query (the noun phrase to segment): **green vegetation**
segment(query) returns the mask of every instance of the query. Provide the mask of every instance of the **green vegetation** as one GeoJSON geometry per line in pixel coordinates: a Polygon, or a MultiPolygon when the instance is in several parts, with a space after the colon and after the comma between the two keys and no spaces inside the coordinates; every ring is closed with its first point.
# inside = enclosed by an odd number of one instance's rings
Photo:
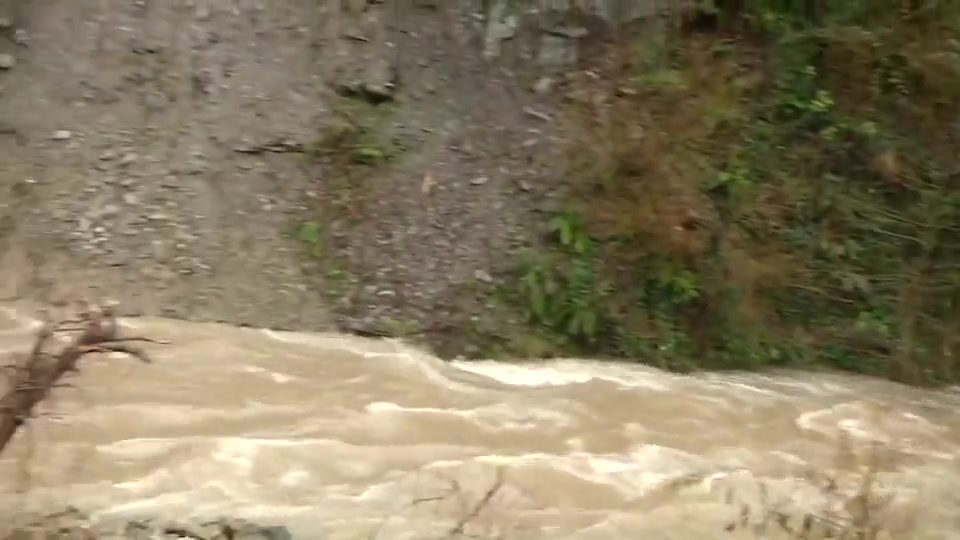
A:
{"type": "Polygon", "coordinates": [[[332,122],[321,129],[316,139],[307,149],[306,154],[312,165],[318,165],[324,180],[319,187],[324,189],[323,197],[316,198],[305,219],[295,224],[293,234],[303,248],[309,262],[324,279],[323,288],[333,296],[344,294],[354,280],[349,269],[349,263],[334,243],[332,232],[336,226],[351,223],[361,219],[364,202],[375,195],[368,179],[401,157],[406,150],[402,142],[385,134],[390,131],[384,127],[391,117],[393,110],[389,104],[374,105],[362,100],[343,98],[336,105],[332,122]]]}
{"type": "Polygon", "coordinates": [[[301,243],[310,263],[316,264],[324,280],[325,289],[332,294],[342,294],[347,288],[350,283],[350,274],[347,270],[348,264],[333,246],[329,232],[319,221],[306,221],[298,226],[294,232],[295,238],[301,243]]]}
{"type": "Polygon", "coordinates": [[[920,383],[956,381],[960,370],[960,167],[960,4],[954,1],[772,2],[685,17],[665,39],[637,38],[606,53],[593,77],[582,77],[576,90],[586,98],[571,108],[573,143],[568,210],[552,218],[544,245],[522,260],[506,298],[526,315],[534,334],[547,337],[551,354],[584,354],[635,357],[673,368],[747,368],[783,365],[821,365],[920,383]]]}
{"type": "Polygon", "coordinates": [[[402,142],[384,135],[389,131],[385,126],[394,110],[387,104],[373,105],[362,100],[343,98],[334,111],[335,120],[323,128],[307,153],[312,160],[323,165],[329,181],[329,195],[333,200],[333,206],[344,214],[355,215],[365,199],[371,195],[367,180],[370,176],[401,156],[405,150],[402,142]]]}

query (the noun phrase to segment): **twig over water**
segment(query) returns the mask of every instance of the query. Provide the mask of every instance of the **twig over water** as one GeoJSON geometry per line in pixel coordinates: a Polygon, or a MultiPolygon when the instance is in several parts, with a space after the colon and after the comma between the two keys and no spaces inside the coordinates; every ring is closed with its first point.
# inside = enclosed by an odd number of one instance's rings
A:
{"type": "Polygon", "coordinates": [[[30,418],[36,405],[45,399],[53,388],[60,385],[60,380],[68,373],[78,371],[78,363],[83,356],[94,353],[118,352],[132,356],[145,363],[152,363],[151,358],[143,350],[128,344],[132,342],[165,343],[143,337],[121,337],[113,307],[102,306],[82,313],[78,320],[62,320],[57,323],[47,322],[37,332],[33,346],[27,356],[10,369],[8,390],[0,399],[0,454],[6,448],[20,426],[30,418]],[[68,343],[56,352],[53,338],[58,333],[71,332],[77,333],[68,343]]]}

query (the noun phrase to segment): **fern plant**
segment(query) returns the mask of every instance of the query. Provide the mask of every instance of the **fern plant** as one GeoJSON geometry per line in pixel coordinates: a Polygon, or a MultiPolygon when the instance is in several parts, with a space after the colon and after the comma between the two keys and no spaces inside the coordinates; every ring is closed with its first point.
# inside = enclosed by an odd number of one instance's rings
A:
{"type": "Polygon", "coordinates": [[[554,250],[538,257],[528,259],[522,267],[519,289],[520,301],[529,321],[543,327],[560,336],[576,343],[589,343],[595,341],[600,334],[604,319],[604,307],[611,292],[611,286],[598,276],[593,258],[594,246],[578,215],[572,212],[560,213],[550,220],[548,230],[554,243],[554,250]]]}

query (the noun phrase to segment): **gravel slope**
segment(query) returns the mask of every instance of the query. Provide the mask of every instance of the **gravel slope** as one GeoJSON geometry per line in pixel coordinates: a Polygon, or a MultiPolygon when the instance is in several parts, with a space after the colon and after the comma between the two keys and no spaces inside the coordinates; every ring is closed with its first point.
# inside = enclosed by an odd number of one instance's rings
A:
{"type": "Polygon", "coordinates": [[[386,320],[410,320],[441,333],[448,327],[472,324],[490,310],[486,296],[509,259],[509,250],[528,241],[536,211],[548,205],[556,177],[545,173],[551,163],[553,119],[548,97],[529,90],[540,75],[520,53],[530,42],[518,39],[493,62],[480,55],[485,30],[467,27],[478,19],[413,3],[400,11],[376,1],[362,13],[342,13],[338,19],[326,18],[314,0],[279,0],[275,2],[194,1],[51,0],[24,5],[0,42],[0,54],[10,54],[15,65],[0,71],[0,238],[4,242],[0,296],[48,300],[80,292],[117,298],[129,312],[284,328],[327,329],[334,325],[370,330],[386,320]],[[314,264],[305,264],[303,246],[290,232],[297,222],[316,218],[336,192],[336,172],[301,153],[336,116],[337,85],[355,80],[397,80],[386,130],[405,142],[405,154],[370,177],[358,220],[321,215],[353,277],[348,288],[332,291],[314,264]]]}

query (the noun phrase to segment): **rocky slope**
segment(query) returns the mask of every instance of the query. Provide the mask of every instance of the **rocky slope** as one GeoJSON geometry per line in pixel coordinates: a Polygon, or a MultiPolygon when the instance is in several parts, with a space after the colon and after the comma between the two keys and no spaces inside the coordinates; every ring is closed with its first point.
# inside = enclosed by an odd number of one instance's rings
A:
{"type": "Polygon", "coordinates": [[[513,248],[530,240],[532,220],[557,184],[554,95],[586,29],[558,20],[533,32],[503,6],[494,5],[489,19],[469,9],[423,1],[405,3],[353,2],[339,10],[313,0],[134,2],[53,0],[5,5],[0,68],[0,235],[3,245],[2,296],[51,300],[77,293],[113,296],[132,312],[264,326],[326,329],[335,324],[378,333],[387,321],[443,335],[447,328],[473,324],[489,309],[488,297],[513,248]],[[361,203],[347,215],[330,203],[343,193],[343,171],[311,152],[341,115],[343,93],[357,87],[382,94],[386,116],[376,129],[404,147],[398,158],[365,174],[361,203]],[[305,258],[303,240],[293,233],[305,222],[319,226],[333,249],[305,258]],[[350,277],[334,287],[328,275],[334,258],[350,277]]]}

